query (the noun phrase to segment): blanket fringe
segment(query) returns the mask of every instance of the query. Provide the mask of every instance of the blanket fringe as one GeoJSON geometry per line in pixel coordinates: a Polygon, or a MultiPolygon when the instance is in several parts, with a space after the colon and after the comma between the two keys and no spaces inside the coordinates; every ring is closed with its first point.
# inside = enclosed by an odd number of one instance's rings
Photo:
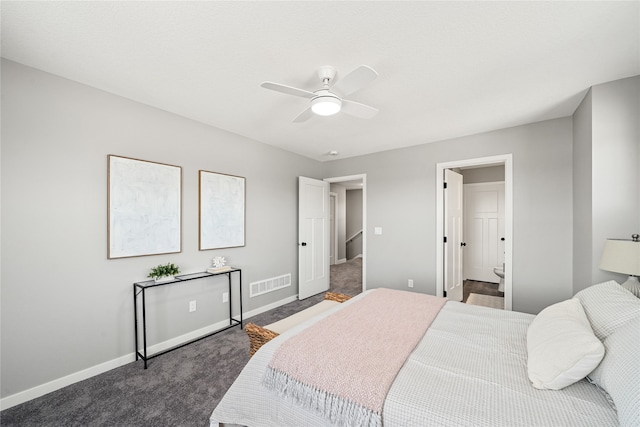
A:
{"type": "Polygon", "coordinates": [[[382,427],[381,414],[356,403],[303,383],[293,378],[288,375],[269,366],[263,378],[263,384],[268,388],[277,392],[283,397],[292,399],[299,404],[318,413],[332,422],[351,427],[382,427]]]}

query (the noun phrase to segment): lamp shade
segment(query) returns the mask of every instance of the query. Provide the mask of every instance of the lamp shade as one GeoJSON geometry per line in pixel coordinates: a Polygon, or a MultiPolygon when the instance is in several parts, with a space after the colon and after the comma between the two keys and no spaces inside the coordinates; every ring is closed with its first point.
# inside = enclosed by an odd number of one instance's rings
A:
{"type": "Polygon", "coordinates": [[[640,276],[640,242],[631,240],[613,239],[607,239],[604,248],[600,264],[600,268],[604,270],[636,276],[640,276]]]}

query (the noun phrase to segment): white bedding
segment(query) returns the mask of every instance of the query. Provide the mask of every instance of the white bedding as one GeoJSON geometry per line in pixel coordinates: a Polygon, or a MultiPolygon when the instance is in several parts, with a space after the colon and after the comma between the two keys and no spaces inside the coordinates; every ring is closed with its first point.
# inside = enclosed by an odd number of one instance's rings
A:
{"type": "MultiPolygon", "coordinates": [[[[499,310],[448,301],[401,370],[391,388],[384,405],[383,426],[618,426],[616,413],[602,392],[593,385],[584,380],[558,391],[535,389],[528,381],[526,363],[526,330],[534,315],[499,310]]],[[[219,423],[252,426],[323,426],[332,425],[327,420],[271,393],[261,384],[263,373],[275,350],[284,340],[322,318],[349,305],[356,297],[286,332],[262,347],[253,357],[213,412],[210,420],[213,427],[219,423]]]]}

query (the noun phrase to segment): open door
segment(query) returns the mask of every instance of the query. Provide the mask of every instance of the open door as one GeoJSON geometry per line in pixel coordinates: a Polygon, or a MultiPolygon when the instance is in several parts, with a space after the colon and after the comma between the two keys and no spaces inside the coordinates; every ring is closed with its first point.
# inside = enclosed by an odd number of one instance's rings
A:
{"type": "Polygon", "coordinates": [[[446,297],[455,301],[462,301],[463,297],[463,279],[462,275],[463,259],[462,257],[463,253],[463,179],[462,175],[445,168],[444,173],[444,182],[446,186],[444,193],[444,229],[445,233],[444,252],[444,280],[446,293],[446,297]]]}
{"type": "Polygon", "coordinates": [[[299,177],[298,223],[299,275],[298,299],[305,299],[309,297],[328,290],[330,285],[329,278],[329,209],[330,205],[329,198],[329,182],[303,177],[299,177]]]}

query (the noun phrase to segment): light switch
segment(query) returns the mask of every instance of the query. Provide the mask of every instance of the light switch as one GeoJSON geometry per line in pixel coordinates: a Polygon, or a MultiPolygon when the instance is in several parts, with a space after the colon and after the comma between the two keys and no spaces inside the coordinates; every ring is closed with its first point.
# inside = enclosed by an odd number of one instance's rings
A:
{"type": "Polygon", "coordinates": [[[377,235],[382,235],[382,227],[375,227],[374,230],[374,234],[377,235]]]}

